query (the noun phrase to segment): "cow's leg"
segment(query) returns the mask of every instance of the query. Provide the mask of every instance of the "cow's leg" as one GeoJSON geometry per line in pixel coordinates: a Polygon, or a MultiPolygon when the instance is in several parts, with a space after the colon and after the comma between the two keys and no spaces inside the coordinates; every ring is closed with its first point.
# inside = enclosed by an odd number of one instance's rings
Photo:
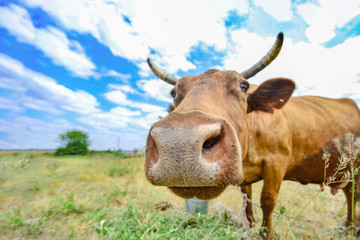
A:
{"type": "Polygon", "coordinates": [[[343,188],[343,192],[344,192],[346,198],[347,208],[347,217],[345,223],[346,226],[348,227],[352,225],[356,226],[356,203],[357,197],[355,196],[353,200],[352,197],[352,184],[353,183],[349,182],[346,187],[343,188]],[[354,222],[352,221],[354,218],[354,222]]]}
{"type": "MultiPolygon", "coordinates": [[[[255,225],[255,221],[253,213],[253,206],[251,202],[247,202],[246,212],[247,218],[251,227],[255,225]]],[[[249,185],[247,185],[241,186],[241,189],[244,194],[246,194],[247,197],[250,201],[252,198],[252,188],[250,183],[249,185]]]]}
{"type": "Polygon", "coordinates": [[[280,189],[281,183],[283,179],[283,174],[279,172],[279,169],[273,168],[265,168],[263,177],[264,183],[261,195],[261,205],[263,213],[263,218],[262,227],[259,233],[265,238],[269,238],[272,230],[272,217],[276,204],[278,193],[280,189]]]}

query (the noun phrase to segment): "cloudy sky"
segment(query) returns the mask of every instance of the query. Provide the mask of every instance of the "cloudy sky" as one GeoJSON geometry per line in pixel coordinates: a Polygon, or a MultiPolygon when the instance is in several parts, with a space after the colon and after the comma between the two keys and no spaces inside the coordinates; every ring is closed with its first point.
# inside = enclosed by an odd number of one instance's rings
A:
{"type": "Polygon", "coordinates": [[[159,80],[149,71],[146,60],[149,56],[160,66],[175,76],[198,75],[211,68],[243,71],[257,61],[271,46],[278,32],[284,31],[285,41],[279,57],[267,68],[250,80],[257,85],[268,78],[284,77],[293,78],[298,85],[294,95],[318,95],[335,98],[348,97],[360,104],[360,2],[356,0],[226,0],[222,1],[210,0],[153,0],[10,0],[0,0],[0,149],[52,149],[58,147],[57,135],[67,130],[78,129],[88,132],[92,143],[91,149],[115,149],[119,147],[125,150],[144,147],[147,133],[151,124],[167,114],[167,107],[171,101],[170,94],[171,86],[159,80]]]}

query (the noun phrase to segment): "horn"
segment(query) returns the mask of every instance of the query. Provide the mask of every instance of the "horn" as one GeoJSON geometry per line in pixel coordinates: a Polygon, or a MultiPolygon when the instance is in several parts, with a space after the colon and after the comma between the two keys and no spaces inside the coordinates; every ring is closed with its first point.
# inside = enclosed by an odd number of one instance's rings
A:
{"type": "Polygon", "coordinates": [[[147,58],[147,61],[149,66],[154,74],[161,79],[170,84],[175,85],[177,83],[178,79],[166,73],[153,63],[153,61],[149,58],[147,58]]]}
{"type": "Polygon", "coordinates": [[[267,52],[267,54],[254,65],[250,68],[246,70],[241,73],[244,78],[247,79],[251,78],[253,76],[262,70],[272,62],[278,55],[281,49],[283,42],[284,35],[281,31],[277,36],[277,38],[274,44],[271,49],[267,52]]]}

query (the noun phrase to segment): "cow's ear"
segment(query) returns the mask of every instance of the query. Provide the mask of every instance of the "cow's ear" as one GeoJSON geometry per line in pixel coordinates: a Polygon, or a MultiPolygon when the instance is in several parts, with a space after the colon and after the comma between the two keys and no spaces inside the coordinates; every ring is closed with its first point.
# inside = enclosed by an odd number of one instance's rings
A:
{"type": "Polygon", "coordinates": [[[292,80],[284,78],[278,78],[274,79],[271,79],[263,83],[253,92],[249,94],[247,102],[248,102],[248,107],[247,112],[249,113],[253,111],[262,111],[272,113],[274,112],[274,108],[279,109],[284,106],[292,94],[295,88],[295,84],[292,80]]]}
{"type": "Polygon", "coordinates": [[[170,104],[168,110],[169,113],[171,113],[175,108],[173,104],[170,104]]]}

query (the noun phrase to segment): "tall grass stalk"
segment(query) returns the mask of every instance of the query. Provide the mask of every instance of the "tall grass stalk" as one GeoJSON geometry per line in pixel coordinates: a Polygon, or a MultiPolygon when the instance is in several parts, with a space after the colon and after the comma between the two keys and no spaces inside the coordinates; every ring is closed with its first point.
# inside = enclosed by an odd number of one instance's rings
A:
{"type": "MultiPolygon", "coordinates": [[[[348,133],[341,139],[337,137],[332,140],[334,146],[340,155],[338,161],[339,161],[335,169],[333,169],[333,174],[327,177],[327,171],[330,165],[330,160],[331,154],[326,150],[324,150],[322,157],[324,161],[324,179],[320,190],[318,191],[309,199],[300,212],[301,216],[308,207],[309,207],[311,202],[327,187],[334,184],[338,184],[351,182],[351,188],[352,198],[351,207],[352,211],[351,222],[352,222],[351,231],[352,237],[354,234],[355,225],[354,227],[355,207],[355,195],[356,187],[360,187],[355,185],[357,184],[356,180],[359,170],[358,156],[360,152],[360,137],[355,138],[354,134],[348,133]]],[[[290,230],[290,227],[286,233],[287,237],[290,230]]],[[[281,217],[282,215],[278,216],[281,217]]]]}
{"type": "Polygon", "coordinates": [[[351,207],[352,211],[351,220],[351,233],[354,237],[354,230],[356,226],[354,224],[356,212],[355,214],[355,192],[358,187],[360,187],[356,185],[359,184],[356,180],[357,180],[359,169],[358,156],[360,152],[360,138],[355,138],[354,134],[348,133],[342,138],[342,142],[340,138],[334,138],[333,143],[336,149],[340,155],[338,164],[334,172],[330,177],[326,177],[326,169],[329,167],[330,153],[324,152],[323,158],[325,162],[324,178],[324,182],[322,188],[323,189],[331,184],[351,182],[351,207]]]}

